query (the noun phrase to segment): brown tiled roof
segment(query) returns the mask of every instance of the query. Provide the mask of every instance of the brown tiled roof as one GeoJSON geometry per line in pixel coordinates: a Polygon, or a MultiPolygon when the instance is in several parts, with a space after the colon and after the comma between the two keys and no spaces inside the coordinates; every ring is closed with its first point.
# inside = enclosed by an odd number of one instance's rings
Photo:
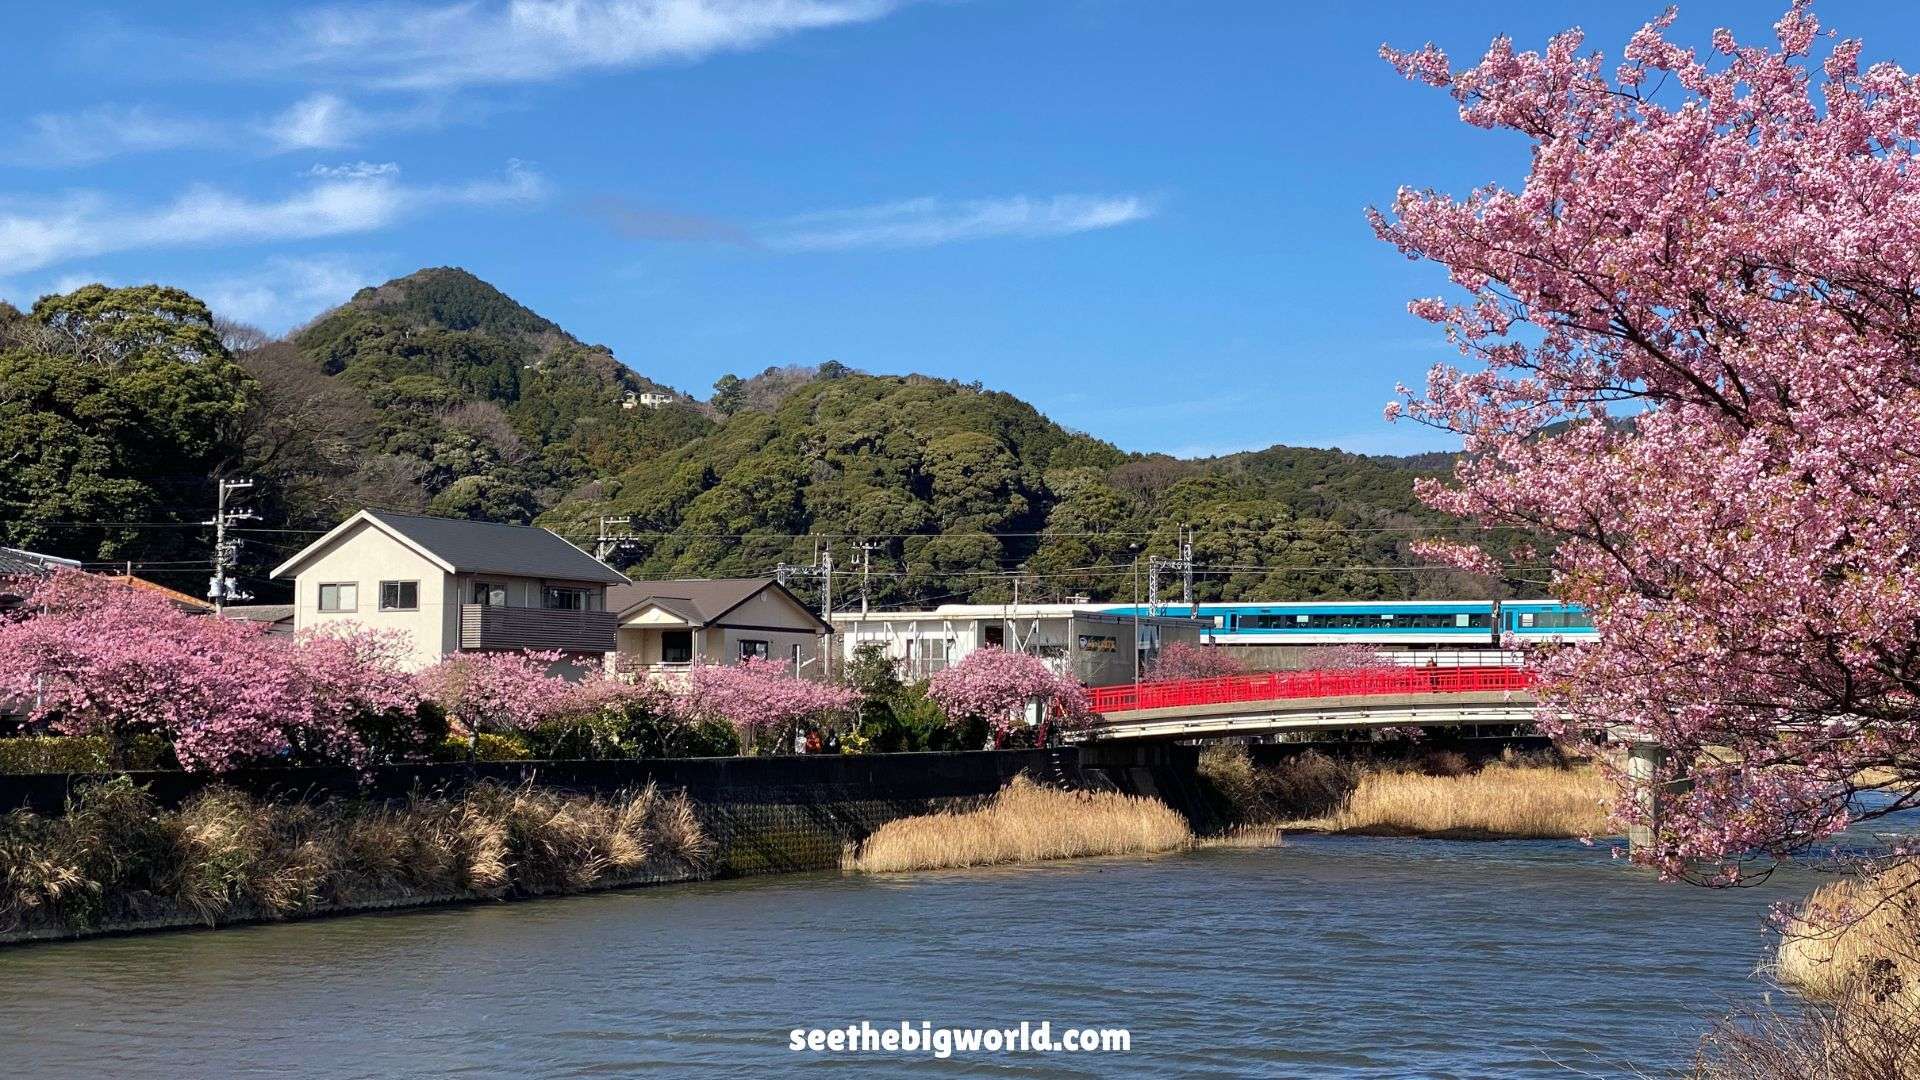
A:
{"type": "Polygon", "coordinates": [[[178,607],[195,612],[213,610],[213,605],[209,602],[142,578],[123,574],[106,575],[108,579],[138,590],[152,592],[162,596],[171,601],[178,607]]]}

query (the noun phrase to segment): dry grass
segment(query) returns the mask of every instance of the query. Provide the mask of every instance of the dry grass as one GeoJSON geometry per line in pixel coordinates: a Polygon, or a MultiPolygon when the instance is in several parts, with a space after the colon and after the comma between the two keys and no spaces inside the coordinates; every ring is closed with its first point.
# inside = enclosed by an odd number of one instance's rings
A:
{"type": "Polygon", "coordinates": [[[1842,1001],[1860,994],[1920,1016],[1920,860],[1908,859],[1891,864],[1876,875],[1837,880],[1816,890],[1789,926],[1778,949],[1776,978],[1818,1001],[1842,1001]]]}
{"type": "Polygon", "coordinates": [[[1906,859],[1882,868],[1879,873],[1832,882],[1816,891],[1788,927],[1777,954],[1776,978],[1812,999],[1807,1007],[1791,1012],[1762,1011],[1728,1019],[1705,1039],[1695,1075],[1712,1080],[1754,1077],[1776,1080],[1823,1078],[1838,1080],[1920,1076],[1920,860],[1906,859]]]}
{"type": "Polygon", "coordinates": [[[887,872],[979,866],[1100,855],[1162,852],[1188,847],[1193,839],[1184,818],[1156,800],[1107,792],[1075,792],[1042,787],[1020,776],[982,809],[957,813],[947,812],[897,820],[883,825],[844,858],[843,868],[867,872],[887,872]]]}
{"type": "Polygon", "coordinates": [[[1909,1009],[1888,1008],[1855,992],[1842,999],[1791,1011],[1758,1009],[1727,1018],[1703,1039],[1693,1074],[1698,1080],[1884,1080],[1920,1076],[1920,1015],[1909,1009]]]}
{"type": "Polygon", "coordinates": [[[684,793],[664,797],[652,786],[602,797],[563,794],[527,786],[478,785],[457,797],[417,797],[398,807],[344,800],[288,805],[257,800],[230,788],[209,788],[174,810],[159,809],[144,791],[123,780],[84,789],[63,815],[50,817],[18,811],[0,817],[0,933],[57,929],[78,932],[151,919],[190,919],[211,925],[242,919],[277,919],[379,903],[573,891],[653,876],[679,876],[699,871],[711,848],[684,793]]]}
{"type": "Polygon", "coordinates": [[[1287,823],[1293,828],[1368,834],[1490,838],[1569,838],[1603,834],[1607,825],[1606,803],[1612,787],[1591,767],[1560,768],[1492,763],[1476,772],[1437,776],[1401,771],[1367,773],[1342,808],[1324,817],[1287,823]]]}

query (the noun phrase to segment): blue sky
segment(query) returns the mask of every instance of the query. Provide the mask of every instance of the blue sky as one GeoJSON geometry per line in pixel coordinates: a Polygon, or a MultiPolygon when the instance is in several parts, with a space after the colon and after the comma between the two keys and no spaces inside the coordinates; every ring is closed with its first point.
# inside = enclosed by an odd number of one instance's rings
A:
{"type": "MultiPolygon", "coordinates": [[[[401,3],[36,5],[11,12],[0,87],[0,295],[17,303],[92,280],[179,283],[227,314],[280,332],[376,282],[428,265],[462,265],[648,376],[704,396],[719,374],[836,359],[860,369],[978,379],[1127,449],[1206,454],[1284,443],[1393,454],[1447,446],[1436,433],[1379,419],[1393,386],[1449,355],[1430,328],[1405,314],[1406,298],[1440,292],[1440,278],[1371,238],[1362,211],[1407,184],[1457,191],[1522,174],[1524,144],[1459,124],[1445,95],[1401,82],[1374,52],[1436,40],[1457,58],[1476,56],[1498,31],[1531,48],[1571,24],[1611,56],[1660,2],[1297,4],[1275,0],[537,0],[401,3]]],[[[1822,0],[1822,22],[1867,42],[1867,57],[1920,66],[1920,4],[1822,0]]],[[[1785,3],[1682,3],[1676,35],[1703,43],[1716,25],[1761,40],[1785,3]]]]}

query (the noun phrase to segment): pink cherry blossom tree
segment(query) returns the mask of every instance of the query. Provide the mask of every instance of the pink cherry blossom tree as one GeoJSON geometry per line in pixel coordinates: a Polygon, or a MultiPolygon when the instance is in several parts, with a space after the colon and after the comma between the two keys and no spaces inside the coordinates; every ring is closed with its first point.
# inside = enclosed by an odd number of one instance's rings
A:
{"type": "Polygon", "coordinates": [[[579,691],[578,685],[553,672],[554,665],[565,659],[559,651],[531,651],[465,652],[451,654],[416,676],[422,694],[443,709],[456,734],[471,737],[483,732],[496,733],[531,730],[556,711],[564,708],[579,691]]]}
{"type": "Polygon", "coordinates": [[[832,722],[847,715],[859,702],[859,693],[847,686],[824,683],[797,677],[787,662],[749,657],[734,665],[697,664],[687,675],[678,695],[678,713],[690,721],[716,720],[734,725],[743,735],[788,733],[798,725],[813,722],[832,722]]]}
{"type": "Polygon", "coordinates": [[[952,719],[980,718],[1002,737],[1019,721],[1028,702],[1041,702],[1047,722],[1056,726],[1081,726],[1091,715],[1090,698],[1079,681],[1055,673],[1037,656],[990,647],[974,650],[958,662],[936,673],[929,681],[927,694],[952,719]]]}
{"type": "MultiPolygon", "coordinates": [[[[1777,45],[1750,45],[1719,29],[1705,52],[1668,39],[1673,11],[1644,26],[1613,65],[1569,30],[1535,53],[1498,38],[1479,62],[1458,69],[1438,47],[1382,54],[1407,77],[1447,90],[1467,124],[1516,133],[1531,145],[1530,170],[1517,190],[1489,184],[1460,198],[1408,188],[1372,220],[1378,235],[1407,255],[1444,266],[1457,294],[1412,303],[1413,314],[1440,325],[1466,362],[1433,368],[1424,394],[1408,392],[1387,411],[1460,434],[1465,449],[1450,484],[1423,483],[1419,494],[1436,508],[1536,537],[1553,567],[1552,592],[1593,612],[1600,642],[1534,656],[1545,678],[1542,723],[1568,737],[1599,729],[1659,743],[1674,755],[1662,781],[1685,773],[1693,787],[1664,800],[1654,841],[1637,855],[1676,876],[1710,864],[1710,881],[1735,881],[1745,860],[1781,859],[1854,821],[1916,804],[1920,769],[1920,357],[1920,80],[1886,61],[1861,68],[1861,41],[1820,39],[1807,3],[1798,0],[1777,24],[1777,45]],[[1871,807],[1852,800],[1865,787],[1892,797],[1871,807]]],[[[1463,567],[1488,570],[1484,552],[1448,548],[1463,567]]]]}
{"type": "Polygon", "coordinates": [[[1381,659],[1378,650],[1360,643],[1315,646],[1299,650],[1289,667],[1299,670],[1358,670],[1393,666],[1388,662],[1381,659]]]}
{"type": "Polygon", "coordinates": [[[1245,662],[1229,648],[1175,641],[1162,647],[1143,673],[1145,681],[1172,681],[1211,678],[1245,673],[1247,669],[1245,662]]]}
{"type": "Polygon", "coordinates": [[[388,636],[363,631],[304,637],[291,642],[265,634],[258,624],[187,613],[161,596],[83,573],[62,571],[43,579],[19,582],[9,588],[24,600],[19,610],[0,622],[0,697],[26,704],[30,722],[43,723],[59,734],[102,734],[119,746],[133,734],[152,733],[168,738],[184,768],[217,771],[279,759],[364,763],[368,748],[353,724],[363,714],[410,710],[418,699],[399,664],[400,643],[388,636]]]}

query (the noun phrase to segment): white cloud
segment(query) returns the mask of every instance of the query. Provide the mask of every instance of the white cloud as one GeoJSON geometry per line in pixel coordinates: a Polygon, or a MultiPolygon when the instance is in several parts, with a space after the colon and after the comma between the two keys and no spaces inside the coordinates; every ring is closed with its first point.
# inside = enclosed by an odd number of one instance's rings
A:
{"type": "Polygon", "coordinates": [[[1154,209],[1140,196],[1103,196],[1065,195],[1037,198],[1022,195],[1002,199],[959,200],[925,197],[867,207],[831,211],[792,218],[768,231],[762,238],[767,247],[792,251],[815,251],[873,247],[888,248],[922,247],[997,237],[1052,237],[1113,227],[1150,217],[1154,209]]]}
{"type": "Polygon", "coordinates": [[[468,0],[440,5],[395,3],[333,5],[298,16],[293,33],[275,45],[249,45],[241,55],[255,56],[257,70],[308,69],[388,88],[420,89],[547,80],[586,70],[613,70],[696,60],[718,52],[750,49],[797,32],[870,21],[888,14],[906,0],[506,0],[468,0]]]}
{"type": "Polygon", "coordinates": [[[301,99],[268,120],[252,125],[254,131],[266,140],[269,149],[279,152],[310,150],[336,150],[356,145],[377,134],[438,126],[449,120],[446,104],[438,98],[428,98],[399,109],[365,109],[335,93],[316,93],[301,99]]]}
{"type": "Polygon", "coordinates": [[[346,300],[360,287],[389,275],[364,258],[341,254],[327,254],[303,257],[273,257],[249,274],[215,278],[191,290],[201,297],[216,315],[279,334],[346,300]]]}
{"type": "Polygon", "coordinates": [[[456,115],[448,99],[431,95],[397,108],[365,108],[336,93],[315,93],[301,99],[272,115],[219,120],[164,112],[151,106],[104,104],[76,112],[40,114],[28,121],[28,131],[0,156],[9,161],[31,166],[71,166],[91,164],[121,155],[191,147],[206,147],[273,154],[317,150],[338,150],[359,145],[380,134],[436,127],[458,120],[472,120],[490,111],[486,106],[468,103],[456,115]]]}
{"type": "Polygon", "coordinates": [[[0,202],[0,263],[18,273],[111,252],[162,247],[201,246],[304,239],[379,230],[403,217],[441,206],[535,200],[546,194],[543,178],[520,162],[511,162],[502,178],[447,186],[403,186],[391,175],[323,179],[281,199],[264,201],[245,198],[208,186],[193,187],[166,205],[132,209],[113,205],[98,194],[82,193],[51,203],[0,202]]]}
{"type": "Polygon", "coordinates": [[[363,161],[335,165],[317,164],[310,167],[305,174],[313,177],[363,179],[398,175],[400,171],[399,164],[392,162],[375,163],[363,161]]]}
{"type": "Polygon", "coordinates": [[[207,120],[164,112],[145,105],[124,106],[105,104],[70,113],[43,113],[28,120],[28,132],[5,157],[20,164],[47,166],[74,166],[91,164],[127,153],[157,151],[214,144],[223,140],[222,125],[207,120]]]}

